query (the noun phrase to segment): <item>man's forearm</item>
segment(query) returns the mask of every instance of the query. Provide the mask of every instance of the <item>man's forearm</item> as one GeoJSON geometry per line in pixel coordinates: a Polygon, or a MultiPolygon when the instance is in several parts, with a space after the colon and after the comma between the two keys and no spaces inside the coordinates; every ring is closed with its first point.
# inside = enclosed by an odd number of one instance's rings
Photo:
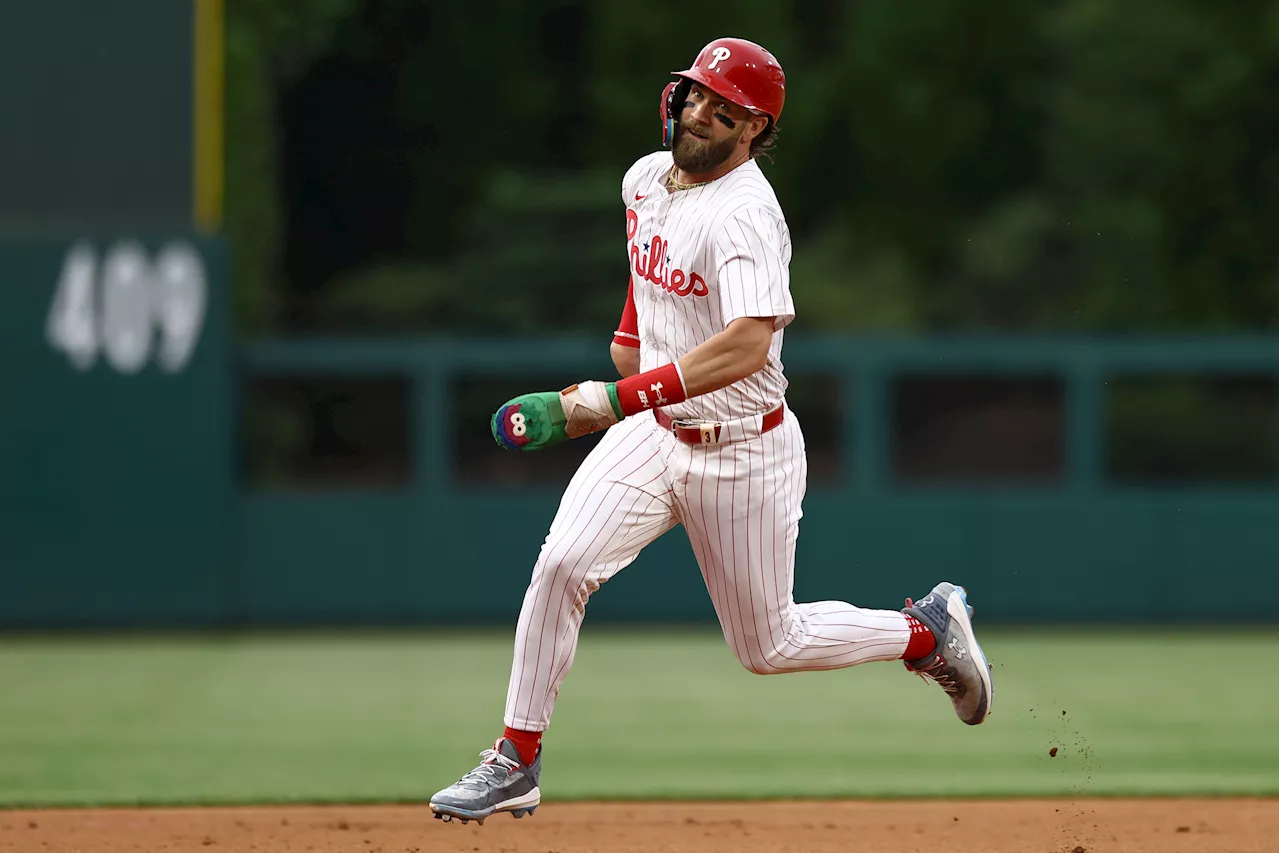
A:
{"type": "MultiPolygon", "coordinates": [[[[611,403],[619,419],[648,409],[677,404],[689,399],[727,386],[758,371],[766,365],[773,332],[773,318],[739,318],[730,323],[726,329],[699,345],[675,362],[670,362],[609,384],[608,391],[611,403]]],[[[595,411],[599,408],[593,403],[583,403],[583,411],[595,411]]]]}
{"type": "Polygon", "coordinates": [[[773,318],[739,318],[723,331],[715,335],[682,357],[678,361],[687,397],[693,397],[711,392],[732,384],[755,373],[766,365],[773,332],[773,318]]]}

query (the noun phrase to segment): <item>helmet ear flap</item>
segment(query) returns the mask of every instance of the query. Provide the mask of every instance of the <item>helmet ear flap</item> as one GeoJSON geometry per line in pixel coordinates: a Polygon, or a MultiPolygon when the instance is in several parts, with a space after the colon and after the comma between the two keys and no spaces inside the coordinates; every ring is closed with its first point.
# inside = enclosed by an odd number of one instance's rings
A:
{"type": "Polygon", "coordinates": [[[675,130],[684,102],[687,98],[692,83],[687,79],[683,79],[670,83],[664,88],[660,101],[660,115],[663,131],[662,143],[664,147],[671,147],[674,143],[675,130]]]}

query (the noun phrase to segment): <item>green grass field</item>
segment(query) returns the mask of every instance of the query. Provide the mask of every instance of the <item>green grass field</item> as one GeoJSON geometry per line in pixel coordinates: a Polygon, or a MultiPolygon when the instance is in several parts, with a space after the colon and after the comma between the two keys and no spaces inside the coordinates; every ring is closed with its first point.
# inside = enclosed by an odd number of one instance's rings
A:
{"type": "MultiPolygon", "coordinates": [[[[1277,794],[1277,684],[1274,631],[984,631],[982,639],[995,668],[995,709],[988,723],[972,729],[956,720],[942,691],[885,662],[837,672],[755,677],[738,667],[717,632],[660,628],[623,631],[587,628],[545,742],[543,789],[546,799],[970,796],[1023,795],[1277,794]]],[[[510,633],[247,635],[222,638],[124,637],[0,639],[0,805],[419,801],[458,778],[499,732],[510,661],[510,633]]]]}

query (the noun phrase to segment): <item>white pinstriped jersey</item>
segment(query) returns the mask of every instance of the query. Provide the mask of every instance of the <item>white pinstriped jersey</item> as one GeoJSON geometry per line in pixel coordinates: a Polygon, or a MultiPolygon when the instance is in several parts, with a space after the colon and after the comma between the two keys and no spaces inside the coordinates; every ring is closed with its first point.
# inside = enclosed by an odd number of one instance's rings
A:
{"type": "Polygon", "coordinates": [[[783,329],[795,317],[788,276],[792,250],[789,230],[773,189],[754,160],[750,160],[710,184],[669,193],[664,180],[674,164],[670,151],[660,151],[640,159],[625,173],[621,193],[627,208],[627,247],[640,341],[640,371],[646,371],[676,360],[742,317],[776,317],[767,363],[761,371],[727,387],[663,409],[674,419],[732,420],[768,412],[782,401],[787,385],[781,360],[783,329]]]}
{"type": "MultiPolygon", "coordinates": [[[[837,599],[797,604],[793,597],[795,552],[808,474],[803,435],[795,414],[787,410],[771,429],[755,418],[756,433],[723,443],[687,444],[653,417],[638,413],[607,429],[570,481],[536,562],[518,620],[504,725],[529,732],[548,728],[560,687],[572,664],[588,600],[607,581],[631,564],[645,547],[676,525],[684,526],[725,637],[740,663],[760,674],[843,668],[867,662],[902,658],[913,632],[901,612],[863,609],[837,599]]],[[[773,190],[752,160],[703,187],[669,193],[662,184],[673,163],[670,153],[660,152],[640,159],[624,177],[631,293],[613,341],[630,347],[638,337],[642,371],[674,361],[741,317],[777,317],[767,367],[741,382],[665,409],[675,419],[731,421],[762,415],[781,402],[787,385],[780,360],[783,329],[794,317],[788,274],[792,243],[773,190]]]]}

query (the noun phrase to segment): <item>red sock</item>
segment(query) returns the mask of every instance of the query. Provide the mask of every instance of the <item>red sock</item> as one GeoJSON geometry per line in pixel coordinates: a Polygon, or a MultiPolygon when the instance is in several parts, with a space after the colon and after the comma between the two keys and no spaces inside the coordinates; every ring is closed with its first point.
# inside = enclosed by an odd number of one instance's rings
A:
{"type": "Polygon", "coordinates": [[[929,628],[913,616],[905,615],[907,621],[911,631],[910,637],[902,659],[912,661],[922,658],[934,651],[936,647],[936,640],[929,628]]]}
{"type": "Polygon", "coordinates": [[[510,741],[516,748],[524,765],[531,765],[536,758],[542,735],[542,732],[523,731],[506,727],[503,737],[510,741]]]}

